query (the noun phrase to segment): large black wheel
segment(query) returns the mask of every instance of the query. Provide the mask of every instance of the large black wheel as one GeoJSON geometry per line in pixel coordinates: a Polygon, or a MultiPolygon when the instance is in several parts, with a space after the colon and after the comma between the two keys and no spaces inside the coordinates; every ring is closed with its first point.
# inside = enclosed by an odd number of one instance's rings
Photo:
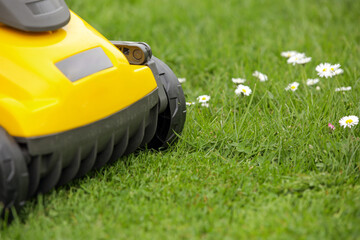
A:
{"type": "Polygon", "coordinates": [[[156,131],[155,135],[152,140],[148,143],[148,147],[157,149],[162,148],[166,148],[173,143],[178,139],[178,135],[182,132],[184,125],[186,117],[186,105],[184,93],[182,88],[176,76],[170,68],[163,62],[156,57],[152,57],[156,64],[157,69],[167,97],[168,105],[164,112],[160,113],[158,116],[158,122],[156,131]]]}
{"type": "Polygon", "coordinates": [[[20,148],[13,138],[2,128],[0,126],[0,204],[2,205],[0,209],[3,218],[7,210],[13,207],[18,207],[24,204],[28,194],[29,176],[26,161],[22,152],[20,148]]]}

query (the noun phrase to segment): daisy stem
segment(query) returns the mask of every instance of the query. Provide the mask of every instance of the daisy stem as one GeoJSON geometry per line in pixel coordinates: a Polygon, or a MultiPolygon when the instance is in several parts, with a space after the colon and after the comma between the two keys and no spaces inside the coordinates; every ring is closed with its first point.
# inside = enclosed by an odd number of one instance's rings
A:
{"type": "Polygon", "coordinates": [[[307,79],[307,75],[305,69],[305,65],[302,65],[302,72],[301,70],[302,74],[302,78],[304,79],[307,79]]]}
{"type": "MultiPolygon", "coordinates": [[[[242,120],[240,124],[238,129],[242,129],[242,127],[246,118],[246,117],[248,113],[254,97],[255,96],[256,88],[256,83],[254,86],[254,90],[252,94],[251,95],[250,101],[248,105],[244,115],[243,114],[242,120]]],[[[237,140],[238,138],[238,134],[236,130],[237,136],[237,140]]],[[[236,124],[235,125],[236,127],[236,124]]]]}

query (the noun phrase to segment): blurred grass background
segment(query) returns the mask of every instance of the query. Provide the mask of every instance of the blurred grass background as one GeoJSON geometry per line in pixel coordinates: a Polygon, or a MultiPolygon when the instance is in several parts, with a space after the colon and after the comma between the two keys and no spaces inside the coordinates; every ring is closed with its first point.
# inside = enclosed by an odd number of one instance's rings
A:
{"type": "Polygon", "coordinates": [[[155,55],[167,63],[179,77],[187,78],[183,88],[188,101],[193,101],[201,94],[211,95],[210,107],[190,106],[184,131],[178,144],[165,152],[145,151],[125,157],[113,165],[91,173],[86,177],[28,203],[15,222],[0,231],[0,239],[264,239],[358,239],[360,233],[359,126],[344,130],[337,124],[340,118],[347,115],[360,115],[359,103],[360,1],[346,0],[241,0],[204,1],[130,0],[126,1],[106,0],[99,1],[67,0],[70,8],[111,40],[143,41],[149,43],[155,55]],[[320,79],[320,90],[305,85],[306,79],[316,77],[315,68],[320,62],[340,63],[345,71],[343,75],[330,79],[320,79]],[[289,66],[279,53],[288,50],[296,50],[312,57],[312,61],[304,66],[289,66]],[[234,95],[235,85],[230,81],[232,77],[248,78],[246,83],[253,91],[252,96],[240,98],[234,95]],[[250,75],[256,70],[268,75],[270,81],[261,83],[250,75]],[[287,92],[283,89],[294,80],[301,84],[296,92],[287,92]],[[352,91],[344,93],[334,92],[335,87],[352,86],[352,91]],[[330,121],[337,129],[331,134],[327,126],[330,121]]]}

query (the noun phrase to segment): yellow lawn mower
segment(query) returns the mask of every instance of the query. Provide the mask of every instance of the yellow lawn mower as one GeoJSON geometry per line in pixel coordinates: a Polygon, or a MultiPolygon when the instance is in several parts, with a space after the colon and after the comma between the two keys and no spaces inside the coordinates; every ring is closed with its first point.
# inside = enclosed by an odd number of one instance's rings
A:
{"type": "Polygon", "coordinates": [[[98,169],[143,146],[156,149],[165,148],[176,140],[182,131],[185,122],[186,108],[184,93],[178,79],[168,66],[152,55],[150,47],[145,43],[114,41],[109,41],[69,9],[63,0],[0,0],[0,211],[22,206],[26,200],[40,193],[45,193],[56,187],[67,183],[74,178],[83,176],[93,169],[98,169]]]}

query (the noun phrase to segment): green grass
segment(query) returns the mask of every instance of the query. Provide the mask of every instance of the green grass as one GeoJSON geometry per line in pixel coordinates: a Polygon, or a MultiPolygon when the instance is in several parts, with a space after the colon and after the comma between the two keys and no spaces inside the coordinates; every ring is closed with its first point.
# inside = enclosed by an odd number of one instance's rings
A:
{"type": "Polygon", "coordinates": [[[359,101],[360,37],[359,23],[360,1],[348,0],[261,0],[209,0],[205,1],[183,0],[138,0],[124,1],[106,0],[96,1],[72,0],[67,2],[73,10],[110,39],[148,42],[152,47],[154,55],[165,61],[179,77],[187,77],[183,87],[187,101],[194,101],[198,95],[207,94],[211,96],[209,109],[197,105],[188,107],[187,119],[183,134],[177,145],[164,152],[145,151],[125,157],[112,166],[108,166],[83,178],[28,203],[15,222],[0,231],[0,239],[268,239],[360,239],[360,125],[350,129],[341,129],[338,122],[341,117],[349,115],[360,115],[359,101]],[[315,68],[321,62],[340,63],[345,71],[343,75],[330,79],[321,79],[319,91],[305,85],[306,78],[316,78],[315,68]],[[312,57],[312,61],[304,66],[289,66],[279,53],[286,50],[298,50],[312,57]],[[231,77],[246,77],[253,94],[249,97],[237,97],[234,93],[235,86],[231,81],[231,77]],[[268,75],[269,81],[261,83],[250,75],[256,69],[268,75]],[[301,84],[296,92],[288,92],[283,89],[294,80],[301,84]],[[345,93],[334,92],[335,87],[352,86],[352,90],[345,93]],[[337,127],[332,134],[326,125],[330,122],[337,127]]]}

